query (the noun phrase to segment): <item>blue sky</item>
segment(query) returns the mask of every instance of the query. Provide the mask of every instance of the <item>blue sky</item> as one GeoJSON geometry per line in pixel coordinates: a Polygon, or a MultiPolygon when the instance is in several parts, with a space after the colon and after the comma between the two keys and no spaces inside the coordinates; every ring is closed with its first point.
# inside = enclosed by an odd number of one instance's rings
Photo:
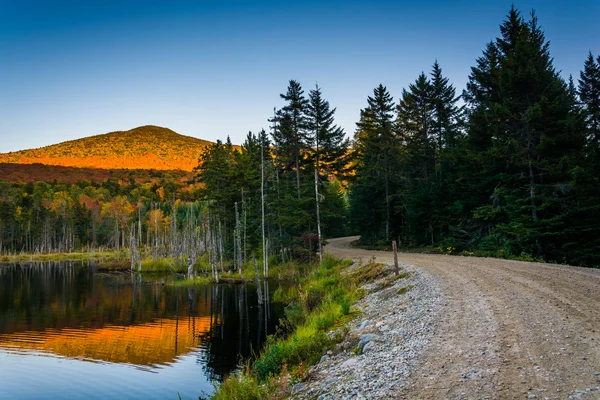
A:
{"type": "MultiPolygon", "coordinates": [[[[500,34],[498,27],[510,9],[511,1],[341,1],[123,1],[104,0],[58,1],[0,0],[0,152],[38,147],[76,138],[149,124],[169,127],[179,133],[210,140],[231,136],[233,143],[241,143],[247,132],[266,128],[273,108],[283,106],[278,94],[285,91],[289,79],[299,80],[307,93],[317,82],[332,106],[337,107],[337,122],[351,135],[367,97],[380,82],[386,85],[395,99],[422,70],[428,71],[436,59],[460,92],[465,85],[471,67],[487,42],[500,34]]],[[[515,6],[525,14],[534,8],[551,46],[556,68],[565,76],[578,76],[588,51],[600,55],[600,2],[593,0],[575,1],[515,1],[515,6]]]]}

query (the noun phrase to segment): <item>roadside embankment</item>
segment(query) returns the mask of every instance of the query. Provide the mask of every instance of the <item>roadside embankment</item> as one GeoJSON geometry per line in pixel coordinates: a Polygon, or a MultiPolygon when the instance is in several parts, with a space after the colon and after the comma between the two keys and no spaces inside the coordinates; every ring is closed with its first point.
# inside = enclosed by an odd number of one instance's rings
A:
{"type": "MultiPolygon", "coordinates": [[[[409,374],[415,369],[417,357],[428,345],[433,335],[443,299],[439,285],[435,280],[421,270],[403,264],[398,279],[394,279],[393,266],[384,263],[385,272],[377,279],[362,286],[365,296],[354,305],[353,309],[360,313],[359,317],[348,323],[348,330],[343,340],[325,355],[318,364],[309,369],[309,377],[307,381],[295,386],[293,399],[341,399],[390,398],[409,382],[409,374]]],[[[356,262],[349,270],[348,274],[354,274],[363,267],[356,262]]]]}

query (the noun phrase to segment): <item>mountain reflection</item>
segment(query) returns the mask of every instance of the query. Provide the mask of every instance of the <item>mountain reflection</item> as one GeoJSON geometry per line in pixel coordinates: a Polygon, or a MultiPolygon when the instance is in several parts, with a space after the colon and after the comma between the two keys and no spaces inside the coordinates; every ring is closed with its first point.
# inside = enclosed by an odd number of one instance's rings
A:
{"type": "MultiPolygon", "coordinates": [[[[171,287],[163,284],[168,277],[155,275],[142,277],[138,274],[122,273],[103,274],[86,265],[71,263],[32,263],[0,266],[0,350],[15,353],[40,353],[99,362],[132,364],[147,369],[164,368],[177,361],[180,356],[196,351],[197,362],[209,379],[220,380],[223,376],[239,367],[240,361],[260,349],[267,335],[273,332],[282,310],[278,305],[268,303],[258,306],[255,285],[208,285],[192,288],[171,287]]],[[[263,291],[268,292],[268,283],[264,282],[263,291]]]]}

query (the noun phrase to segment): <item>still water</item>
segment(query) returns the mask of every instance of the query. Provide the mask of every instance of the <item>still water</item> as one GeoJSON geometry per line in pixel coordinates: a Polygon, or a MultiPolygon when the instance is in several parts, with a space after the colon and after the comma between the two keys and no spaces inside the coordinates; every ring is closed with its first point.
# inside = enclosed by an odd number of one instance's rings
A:
{"type": "MultiPolygon", "coordinates": [[[[73,399],[179,399],[197,399],[212,392],[214,382],[218,382],[227,374],[239,368],[241,362],[260,349],[268,334],[273,333],[283,310],[281,305],[268,301],[262,306],[258,305],[255,285],[210,285],[188,288],[164,285],[173,276],[97,272],[93,266],[70,262],[55,263],[31,263],[15,265],[0,265],[0,399],[27,399],[50,398],[73,399]]],[[[278,282],[263,283],[263,291],[274,293],[278,282]]]]}

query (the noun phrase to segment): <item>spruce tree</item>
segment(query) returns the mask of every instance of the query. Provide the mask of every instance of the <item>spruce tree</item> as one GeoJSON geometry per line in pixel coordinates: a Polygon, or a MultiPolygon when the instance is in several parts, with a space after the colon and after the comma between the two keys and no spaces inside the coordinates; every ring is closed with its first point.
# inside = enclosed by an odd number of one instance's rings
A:
{"type": "Polygon", "coordinates": [[[458,107],[458,102],[460,97],[456,96],[456,90],[447,77],[442,76],[442,69],[436,60],[431,71],[432,107],[432,112],[431,131],[440,152],[454,148],[458,145],[463,115],[463,107],[458,107]]]}
{"type": "Polygon", "coordinates": [[[388,240],[391,236],[394,208],[395,180],[400,152],[398,139],[394,131],[394,105],[392,97],[384,86],[380,84],[374,91],[373,96],[368,96],[368,107],[361,111],[361,120],[357,123],[356,142],[356,148],[359,159],[356,169],[355,181],[351,195],[351,208],[355,223],[360,228],[362,235],[360,239],[367,242],[382,239],[388,240]]]}
{"type": "Polygon", "coordinates": [[[480,220],[493,223],[501,241],[495,243],[510,253],[525,253],[540,257],[555,257],[559,254],[562,240],[555,221],[561,218],[566,200],[565,195],[556,191],[557,185],[568,185],[570,173],[582,148],[582,142],[567,87],[553,67],[548,45],[534,12],[527,23],[513,6],[500,29],[501,35],[477,63],[485,68],[473,68],[465,98],[468,102],[471,119],[469,129],[470,141],[474,146],[479,173],[487,175],[482,184],[473,187],[487,197],[483,202],[488,204],[477,207],[473,214],[480,220]],[[497,63],[490,60],[497,49],[497,63]]]}
{"type": "Polygon", "coordinates": [[[596,61],[590,51],[584,63],[584,68],[580,75],[578,91],[580,101],[584,112],[586,125],[588,130],[588,137],[595,147],[600,147],[600,60],[596,61]]]}
{"type": "Polygon", "coordinates": [[[344,130],[335,124],[334,117],[336,109],[330,108],[330,103],[323,98],[321,88],[317,86],[309,94],[309,103],[307,109],[307,129],[310,133],[313,146],[313,152],[312,157],[320,175],[324,170],[326,174],[334,173],[338,175],[341,173],[344,167],[345,159],[349,146],[349,141],[345,136],[344,130]]]}
{"type": "Polygon", "coordinates": [[[300,178],[302,157],[310,145],[310,137],[307,131],[307,124],[306,113],[308,104],[308,100],[304,97],[304,92],[299,82],[290,79],[286,93],[279,96],[288,103],[277,113],[273,122],[279,123],[279,129],[273,133],[274,145],[293,162],[293,168],[295,172],[297,194],[298,200],[301,196],[301,180],[300,178]]]}

